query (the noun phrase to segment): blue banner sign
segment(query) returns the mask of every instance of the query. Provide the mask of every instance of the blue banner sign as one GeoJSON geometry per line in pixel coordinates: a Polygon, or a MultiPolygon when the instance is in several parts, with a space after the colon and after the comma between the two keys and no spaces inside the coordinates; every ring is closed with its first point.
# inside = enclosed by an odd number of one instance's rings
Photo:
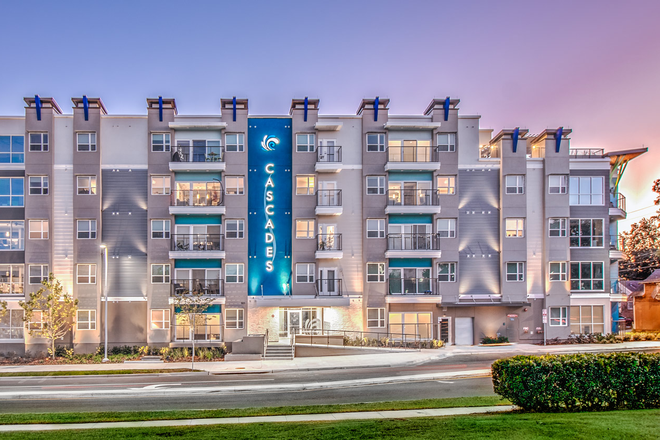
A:
{"type": "Polygon", "coordinates": [[[248,210],[248,295],[287,295],[291,293],[292,273],[291,256],[292,236],[292,141],[291,118],[248,118],[248,187],[249,191],[248,210]]]}

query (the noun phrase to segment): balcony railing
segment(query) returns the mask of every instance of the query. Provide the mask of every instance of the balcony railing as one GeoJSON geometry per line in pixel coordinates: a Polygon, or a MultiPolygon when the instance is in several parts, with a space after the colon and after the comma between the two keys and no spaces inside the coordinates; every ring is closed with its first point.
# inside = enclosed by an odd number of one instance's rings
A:
{"type": "Polygon", "coordinates": [[[315,284],[317,296],[342,296],[342,291],[341,287],[342,281],[341,279],[317,279],[315,284]]]}
{"type": "Polygon", "coordinates": [[[388,293],[391,295],[438,295],[437,284],[437,279],[433,278],[403,278],[389,277],[389,289],[388,293]]]}
{"type": "Polygon", "coordinates": [[[342,250],[342,234],[317,234],[317,251],[333,251],[342,250]]]}
{"type": "Polygon", "coordinates": [[[440,250],[440,239],[439,234],[435,233],[392,233],[387,235],[388,243],[387,250],[440,250]]]}
{"type": "Polygon", "coordinates": [[[219,279],[178,279],[172,281],[171,288],[171,296],[178,296],[190,294],[196,295],[215,296],[223,296],[223,280],[219,279]]]}
{"type": "Polygon", "coordinates": [[[220,189],[195,189],[191,190],[176,190],[172,191],[172,206],[222,206],[224,202],[224,192],[220,189]]]}
{"type": "Polygon", "coordinates": [[[220,162],[224,161],[224,148],[221,146],[175,146],[172,157],[172,162],[220,162]]]}
{"type": "Polygon", "coordinates": [[[171,251],[224,251],[224,234],[173,234],[172,239],[171,251]]]}
{"type": "Polygon", "coordinates": [[[330,163],[342,163],[342,146],[319,146],[317,150],[317,162],[330,163]]]}
{"type": "Polygon", "coordinates": [[[388,206],[439,206],[439,200],[437,190],[429,189],[388,189],[388,206]]]}
{"type": "Polygon", "coordinates": [[[620,235],[610,235],[610,250],[621,251],[623,251],[624,245],[623,247],[623,243],[624,237],[620,235]]]}
{"type": "Polygon", "coordinates": [[[333,206],[342,206],[342,189],[333,189],[331,190],[317,190],[317,206],[324,206],[328,207],[333,206]]]}
{"type": "Polygon", "coordinates": [[[483,159],[496,159],[500,158],[499,146],[495,145],[482,145],[480,148],[480,158],[483,159]]]}
{"type": "Polygon", "coordinates": [[[573,159],[577,159],[602,158],[604,154],[604,149],[599,149],[577,148],[571,148],[569,151],[569,157],[573,159]]]}
{"type": "Polygon", "coordinates": [[[617,194],[610,194],[610,207],[619,209],[625,213],[626,211],[626,198],[623,194],[619,193],[617,194]]]}
{"type": "Polygon", "coordinates": [[[439,158],[437,147],[425,146],[388,146],[388,161],[393,162],[438,162],[439,158]]]}
{"type": "Polygon", "coordinates": [[[24,292],[24,284],[22,281],[18,282],[14,282],[2,281],[0,279],[0,295],[4,295],[23,294],[24,292]]]}
{"type": "MultiPolygon", "coordinates": [[[[222,325],[214,324],[199,324],[195,326],[194,337],[195,341],[221,341],[221,333],[222,325]]],[[[191,327],[189,324],[175,324],[174,339],[176,341],[192,341],[190,333],[191,327]]]]}

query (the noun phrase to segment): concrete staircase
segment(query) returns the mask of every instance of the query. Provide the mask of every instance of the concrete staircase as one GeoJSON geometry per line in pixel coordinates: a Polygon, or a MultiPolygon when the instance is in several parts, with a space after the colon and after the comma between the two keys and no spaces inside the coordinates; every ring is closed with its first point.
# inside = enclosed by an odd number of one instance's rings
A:
{"type": "Polygon", "coordinates": [[[265,360],[291,360],[294,358],[295,350],[293,346],[286,344],[287,345],[274,344],[272,345],[267,345],[264,357],[265,360]]]}

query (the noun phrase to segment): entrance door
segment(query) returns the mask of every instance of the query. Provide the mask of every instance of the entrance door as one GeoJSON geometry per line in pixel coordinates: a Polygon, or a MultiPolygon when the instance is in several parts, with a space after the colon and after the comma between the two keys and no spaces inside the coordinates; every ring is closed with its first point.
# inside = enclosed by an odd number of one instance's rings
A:
{"type": "Polygon", "coordinates": [[[338,198],[337,183],[333,181],[320,181],[319,184],[319,195],[318,200],[319,206],[339,206],[338,202],[338,198]]]}
{"type": "Polygon", "coordinates": [[[337,295],[339,291],[338,281],[336,276],[337,274],[337,268],[319,268],[319,295],[337,295]]]}
{"type": "Polygon", "coordinates": [[[327,139],[325,140],[319,140],[319,147],[318,162],[338,162],[337,151],[335,147],[337,141],[327,139]]]}
{"type": "Polygon", "coordinates": [[[336,224],[319,224],[319,233],[318,237],[320,250],[333,250],[338,247],[338,243],[335,236],[336,232],[336,224]]]}
{"type": "Polygon", "coordinates": [[[455,318],[455,345],[474,345],[473,328],[473,318],[455,318]]]}

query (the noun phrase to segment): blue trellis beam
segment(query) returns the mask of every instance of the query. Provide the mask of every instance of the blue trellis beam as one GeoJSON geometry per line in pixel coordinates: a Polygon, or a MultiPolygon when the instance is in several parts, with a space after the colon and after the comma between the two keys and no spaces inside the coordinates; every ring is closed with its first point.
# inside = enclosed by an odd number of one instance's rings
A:
{"type": "Polygon", "coordinates": [[[162,122],[163,120],[163,100],[162,96],[159,96],[158,100],[159,108],[159,121],[162,122]]]}
{"type": "Polygon", "coordinates": [[[520,130],[519,127],[516,127],[513,132],[512,138],[513,144],[513,153],[515,153],[517,152],[517,148],[520,130]]]}
{"type": "Polygon", "coordinates": [[[41,114],[42,104],[39,95],[35,95],[35,103],[37,120],[40,121],[41,121],[41,114]]]}
{"type": "Polygon", "coordinates": [[[88,121],[89,115],[89,103],[87,98],[86,95],[83,95],[83,99],[84,117],[85,121],[88,121]]]}
{"type": "Polygon", "coordinates": [[[556,144],[556,153],[559,153],[560,151],[561,142],[563,134],[563,127],[559,127],[556,134],[556,140],[555,138],[556,144]]]}
{"type": "Polygon", "coordinates": [[[379,99],[379,97],[376,97],[374,103],[374,121],[377,122],[378,118],[379,99]]]}

